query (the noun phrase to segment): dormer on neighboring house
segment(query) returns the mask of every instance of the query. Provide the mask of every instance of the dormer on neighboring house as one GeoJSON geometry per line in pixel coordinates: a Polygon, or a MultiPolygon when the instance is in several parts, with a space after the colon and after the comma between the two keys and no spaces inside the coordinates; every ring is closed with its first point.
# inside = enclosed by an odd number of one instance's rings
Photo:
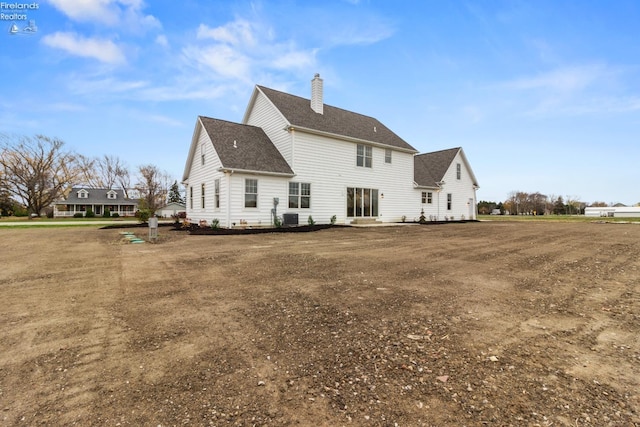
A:
{"type": "Polygon", "coordinates": [[[87,199],[89,194],[87,190],[83,189],[80,189],[77,193],[78,198],[81,199],[87,199]]]}
{"type": "Polygon", "coordinates": [[[107,193],[107,199],[115,200],[117,197],[117,192],[114,190],[109,190],[107,193]]]}

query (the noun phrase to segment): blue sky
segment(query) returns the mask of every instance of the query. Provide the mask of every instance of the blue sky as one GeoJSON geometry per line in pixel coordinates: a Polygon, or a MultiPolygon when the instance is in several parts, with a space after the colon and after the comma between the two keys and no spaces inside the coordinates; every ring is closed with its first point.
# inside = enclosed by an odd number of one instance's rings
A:
{"type": "Polygon", "coordinates": [[[37,9],[9,9],[14,1],[2,2],[0,121],[0,132],[22,135],[45,134],[63,139],[69,148],[88,156],[117,155],[132,168],[151,162],[180,180],[197,116],[202,115],[240,122],[255,83],[309,98],[312,75],[319,72],[324,80],[325,103],[375,117],[421,152],[463,146],[480,185],[479,200],[503,201],[515,190],[574,197],[585,202],[640,203],[640,1],[539,0],[533,1],[380,1],[368,0],[283,1],[45,0],[17,4],[37,5],[37,9]],[[23,31],[33,21],[36,31],[23,31]],[[9,34],[15,22],[19,33],[9,34]]]}

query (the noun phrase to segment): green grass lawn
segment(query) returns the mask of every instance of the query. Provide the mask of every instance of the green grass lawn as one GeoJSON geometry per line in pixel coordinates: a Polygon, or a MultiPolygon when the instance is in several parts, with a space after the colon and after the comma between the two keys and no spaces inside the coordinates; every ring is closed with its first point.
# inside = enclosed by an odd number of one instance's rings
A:
{"type": "Polygon", "coordinates": [[[136,217],[129,217],[107,218],[100,217],[88,218],[54,218],[38,217],[31,219],[28,217],[0,217],[0,227],[20,228],[39,227],[67,227],[72,226],[76,227],[81,226],[103,226],[108,223],[111,224],[116,224],[120,222],[128,223],[137,221],[136,217]]]}

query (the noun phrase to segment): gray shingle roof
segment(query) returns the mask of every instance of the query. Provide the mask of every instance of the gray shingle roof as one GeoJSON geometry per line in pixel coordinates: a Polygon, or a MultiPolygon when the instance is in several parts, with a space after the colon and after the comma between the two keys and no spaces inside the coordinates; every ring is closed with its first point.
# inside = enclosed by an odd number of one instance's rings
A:
{"type": "Polygon", "coordinates": [[[257,86],[271,101],[293,127],[300,127],[362,140],[416,152],[418,151],[376,119],[371,117],[345,110],[325,104],[323,108],[323,114],[318,114],[311,109],[310,100],[261,86],[257,86]]]}
{"type": "Polygon", "coordinates": [[[461,148],[457,147],[450,149],[427,153],[414,156],[414,180],[418,186],[431,187],[437,187],[439,182],[441,182],[445,174],[452,163],[455,157],[461,148]]]}
{"type": "Polygon", "coordinates": [[[93,204],[116,205],[136,205],[139,200],[126,198],[122,189],[115,189],[111,190],[107,188],[95,188],[73,187],[65,200],[58,201],[59,204],[93,204]],[[88,194],[87,198],[78,198],[78,191],[82,190],[83,188],[88,194]],[[109,199],[106,194],[110,191],[116,191],[116,199],[109,199]]]}
{"type": "Polygon", "coordinates": [[[202,116],[198,116],[212,143],[224,168],[273,173],[289,174],[293,175],[292,169],[265,133],[263,129],[259,127],[235,123],[202,116]]]}

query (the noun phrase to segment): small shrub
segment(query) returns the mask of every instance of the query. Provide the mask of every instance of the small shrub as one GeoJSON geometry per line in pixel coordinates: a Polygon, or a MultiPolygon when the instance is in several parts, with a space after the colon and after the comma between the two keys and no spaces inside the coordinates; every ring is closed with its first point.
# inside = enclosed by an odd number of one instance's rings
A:
{"type": "Polygon", "coordinates": [[[54,214],[53,210],[47,211],[47,215],[46,213],[47,218],[51,219],[54,218],[54,214]]]}
{"type": "Polygon", "coordinates": [[[85,212],[85,217],[90,218],[94,218],[95,216],[95,214],[92,209],[87,209],[86,214],[85,212]]]}
{"type": "Polygon", "coordinates": [[[74,214],[73,217],[76,218],[82,218],[84,215],[80,212],[78,212],[74,214]]]}
{"type": "Polygon", "coordinates": [[[312,226],[315,225],[315,221],[313,219],[311,215],[308,218],[307,223],[308,221],[308,225],[312,226]]]}
{"type": "Polygon", "coordinates": [[[419,218],[419,223],[421,224],[425,224],[427,222],[426,219],[424,212],[424,209],[422,209],[421,212],[421,214],[419,218]]]}
{"type": "Polygon", "coordinates": [[[275,217],[274,215],[273,221],[274,227],[279,228],[283,227],[282,226],[282,218],[276,215],[275,217]]]}
{"type": "Polygon", "coordinates": [[[211,220],[211,228],[214,229],[218,229],[219,227],[219,219],[215,218],[211,220]]]}
{"type": "Polygon", "coordinates": [[[151,215],[151,211],[148,209],[141,209],[137,211],[136,210],[135,216],[139,221],[143,223],[147,222],[149,218],[151,215]]]}
{"type": "Polygon", "coordinates": [[[103,212],[103,217],[106,218],[107,218],[111,217],[111,213],[109,209],[105,209],[104,214],[103,212]]]}
{"type": "Polygon", "coordinates": [[[115,212],[111,214],[111,218],[118,218],[120,216],[118,212],[115,212]]]}
{"type": "Polygon", "coordinates": [[[406,215],[402,215],[401,217],[401,221],[402,223],[406,222],[406,215]]]}
{"type": "Polygon", "coordinates": [[[337,219],[336,215],[333,215],[330,219],[330,223],[331,225],[335,225],[337,219]]]}

